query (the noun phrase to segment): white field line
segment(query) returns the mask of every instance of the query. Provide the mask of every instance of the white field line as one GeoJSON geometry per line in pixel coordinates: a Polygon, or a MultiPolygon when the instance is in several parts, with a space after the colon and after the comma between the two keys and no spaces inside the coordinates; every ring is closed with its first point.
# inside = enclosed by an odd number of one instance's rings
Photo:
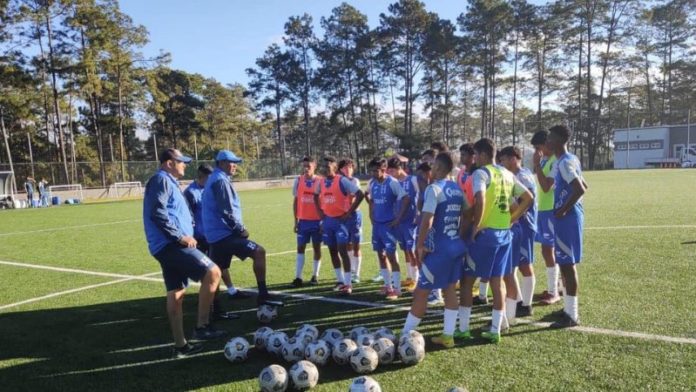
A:
{"type": "Polygon", "coordinates": [[[60,272],[75,273],[96,276],[138,280],[161,282],[161,279],[149,277],[157,274],[161,274],[161,272],[154,272],[139,276],[135,275],[119,274],[77,269],[57,267],[43,265],[5,261],[0,260],[0,265],[5,265],[19,267],[38,269],[60,272]]]}
{"type": "Polygon", "coordinates": [[[86,228],[104,226],[115,225],[127,223],[142,222],[142,220],[138,219],[134,219],[132,220],[128,220],[109,222],[90,224],[69,226],[50,228],[28,231],[15,232],[5,233],[0,233],[0,237],[16,235],[30,234],[46,232],[50,232],[66,230],[82,228],[86,228]]]}
{"type": "Polygon", "coordinates": [[[632,226],[607,226],[587,227],[584,229],[589,230],[623,230],[658,229],[681,228],[696,228],[696,225],[638,225],[632,226]]]}

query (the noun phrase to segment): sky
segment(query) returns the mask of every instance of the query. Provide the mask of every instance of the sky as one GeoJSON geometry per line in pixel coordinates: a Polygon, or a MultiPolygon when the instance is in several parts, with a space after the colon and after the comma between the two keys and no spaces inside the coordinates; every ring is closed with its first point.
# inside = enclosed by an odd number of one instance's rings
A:
{"type": "MultiPolygon", "coordinates": [[[[206,77],[213,77],[223,83],[240,83],[245,85],[249,82],[244,69],[254,66],[255,61],[272,42],[281,43],[285,23],[290,16],[301,15],[306,12],[314,18],[315,31],[321,32],[319,25],[321,16],[329,16],[332,9],[341,4],[340,0],[126,0],[120,1],[122,11],[131,16],[136,24],[144,25],[149,30],[150,42],[144,49],[145,57],[154,57],[162,51],[172,53],[171,67],[194,73],[199,73],[206,77]]],[[[426,0],[426,9],[454,22],[465,9],[466,0],[426,0]]],[[[388,5],[396,0],[353,0],[348,2],[367,16],[371,28],[379,26],[379,13],[387,13],[388,5]]]]}

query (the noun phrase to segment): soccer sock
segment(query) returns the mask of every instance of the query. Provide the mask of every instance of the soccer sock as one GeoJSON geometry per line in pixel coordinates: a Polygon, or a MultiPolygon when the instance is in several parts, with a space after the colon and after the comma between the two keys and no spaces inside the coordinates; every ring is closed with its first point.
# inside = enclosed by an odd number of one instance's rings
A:
{"type": "Polygon", "coordinates": [[[344,272],[343,277],[344,275],[343,281],[344,285],[348,286],[352,285],[352,272],[344,272]]]}
{"type": "Polygon", "coordinates": [[[380,269],[380,273],[383,279],[385,287],[386,286],[391,286],[390,274],[388,269],[380,269]]]}
{"type": "Polygon", "coordinates": [[[402,335],[411,331],[412,330],[416,329],[421,321],[421,319],[415,316],[410,312],[409,312],[406,319],[402,332],[402,335]]]}
{"type": "Polygon", "coordinates": [[[444,321],[443,334],[451,336],[453,335],[456,326],[458,311],[453,309],[444,309],[444,321]]]}
{"type": "Polygon", "coordinates": [[[299,252],[296,256],[296,279],[300,279],[302,275],[302,271],[304,266],[305,256],[304,254],[299,254],[299,252]]]}
{"type": "Polygon", "coordinates": [[[362,260],[362,256],[360,255],[356,256],[355,257],[356,262],[355,269],[355,273],[356,277],[358,277],[360,276],[362,260]]]}
{"type": "Polygon", "coordinates": [[[555,265],[554,267],[547,267],[547,291],[554,296],[558,295],[557,294],[558,271],[558,270],[555,265]]]}
{"type": "Polygon", "coordinates": [[[479,298],[484,299],[488,298],[487,297],[488,287],[488,282],[479,282],[479,298]]]}
{"type": "Polygon", "coordinates": [[[492,320],[490,332],[496,333],[500,334],[501,328],[503,321],[504,316],[504,312],[500,310],[497,310],[493,309],[492,314],[492,320]]]}
{"type": "Polygon", "coordinates": [[[574,296],[564,295],[564,309],[565,313],[569,315],[574,321],[578,322],[578,297],[574,296]]]}
{"type": "Polygon", "coordinates": [[[268,296],[268,291],[266,283],[266,281],[257,281],[258,291],[259,296],[268,296]]]}
{"type": "Polygon", "coordinates": [[[517,302],[516,299],[506,298],[505,301],[505,307],[506,305],[505,313],[509,324],[514,324],[516,313],[517,302]]]}
{"type": "Polygon", "coordinates": [[[398,291],[402,290],[401,289],[401,279],[400,281],[401,276],[400,271],[394,271],[396,272],[392,272],[392,284],[394,289],[398,291]]]}
{"type": "Polygon", "coordinates": [[[413,280],[416,282],[418,282],[420,276],[419,269],[417,267],[413,267],[413,280]]]}
{"type": "Polygon", "coordinates": [[[351,267],[351,271],[352,273],[356,273],[356,266],[357,262],[355,257],[353,254],[349,254],[350,263],[351,267]]]}
{"type": "Polygon", "coordinates": [[[468,331],[469,330],[469,326],[472,307],[464,307],[460,306],[459,309],[458,313],[459,319],[459,331],[464,332],[468,331]]]}
{"type": "Polygon", "coordinates": [[[442,290],[441,289],[437,289],[436,292],[437,298],[441,300],[443,299],[442,292],[442,290]]]}
{"type": "Polygon", "coordinates": [[[314,260],[313,265],[313,276],[318,278],[321,264],[321,260],[314,260]]]}
{"type": "Polygon", "coordinates": [[[516,273],[514,273],[513,277],[514,279],[517,293],[516,300],[518,302],[522,301],[522,294],[519,281],[516,273]]]}
{"type": "Polygon", "coordinates": [[[407,278],[413,280],[414,269],[412,265],[410,264],[411,263],[407,264],[407,278]]]}
{"type": "Polygon", "coordinates": [[[344,282],[343,277],[343,272],[342,268],[336,268],[334,269],[335,273],[337,282],[342,283],[344,282]]]}
{"type": "Polygon", "coordinates": [[[530,306],[532,301],[535,287],[535,277],[533,274],[529,277],[525,276],[522,277],[521,289],[523,305],[526,306],[530,306]]]}

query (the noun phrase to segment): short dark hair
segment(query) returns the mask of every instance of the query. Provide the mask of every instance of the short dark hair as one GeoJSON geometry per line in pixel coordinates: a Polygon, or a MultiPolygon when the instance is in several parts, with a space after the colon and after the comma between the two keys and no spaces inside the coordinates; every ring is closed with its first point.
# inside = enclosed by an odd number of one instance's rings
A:
{"type": "Polygon", "coordinates": [[[350,158],[344,158],[338,162],[338,169],[340,170],[349,165],[353,165],[354,167],[354,161],[350,158]]]}
{"type": "Polygon", "coordinates": [[[432,156],[434,158],[436,154],[435,150],[431,149],[427,149],[429,150],[425,150],[421,155],[421,158],[425,156],[432,156]]]}
{"type": "Polygon", "coordinates": [[[199,175],[209,175],[213,172],[213,168],[208,164],[204,163],[199,165],[197,171],[199,175]]]}
{"type": "Polygon", "coordinates": [[[423,162],[417,166],[416,171],[426,172],[430,172],[432,168],[431,169],[431,165],[427,162],[423,162]]]}
{"type": "Polygon", "coordinates": [[[476,152],[481,153],[485,153],[493,160],[495,157],[495,150],[496,152],[495,143],[490,139],[486,138],[482,138],[475,143],[473,147],[476,152]]]}
{"type": "Polygon", "coordinates": [[[387,161],[387,167],[391,169],[405,168],[406,164],[406,163],[400,160],[399,157],[395,156],[390,158],[387,161]]]}
{"type": "Polygon", "coordinates": [[[301,162],[316,163],[316,161],[314,157],[306,156],[301,160],[301,162]]]}
{"type": "Polygon", "coordinates": [[[374,157],[368,164],[368,168],[373,168],[377,167],[377,168],[388,165],[387,164],[387,162],[385,158],[381,157],[374,157]]]}
{"type": "Polygon", "coordinates": [[[473,144],[471,143],[464,143],[459,147],[459,151],[462,153],[466,153],[470,155],[474,155],[474,151],[473,144]]]}
{"type": "Polygon", "coordinates": [[[449,147],[443,142],[439,141],[435,141],[430,144],[431,149],[437,150],[439,152],[445,152],[449,151],[449,147]]]}
{"type": "Polygon", "coordinates": [[[544,130],[543,130],[536,132],[533,136],[530,143],[534,146],[540,145],[544,145],[545,144],[548,137],[548,132],[544,130]]]}
{"type": "Polygon", "coordinates": [[[514,146],[507,146],[500,150],[499,154],[502,158],[503,156],[510,157],[515,157],[518,159],[522,159],[521,151],[518,147],[514,146]]]}
{"type": "Polygon", "coordinates": [[[454,166],[454,162],[452,158],[452,156],[448,151],[439,152],[435,159],[436,162],[438,162],[446,168],[446,172],[451,172],[454,166]]]}
{"type": "Polygon", "coordinates": [[[332,156],[326,156],[321,159],[325,162],[336,163],[336,158],[332,156]]]}
{"type": "Polygon", "coordinates": [[[567,143],[570,138],[572,134],[572,133],[568,127],[564,125],[558,125],[554,126],[549,129],[549,133],[552,134],[556,135],[560,139],[563,144],[567,143]]]}

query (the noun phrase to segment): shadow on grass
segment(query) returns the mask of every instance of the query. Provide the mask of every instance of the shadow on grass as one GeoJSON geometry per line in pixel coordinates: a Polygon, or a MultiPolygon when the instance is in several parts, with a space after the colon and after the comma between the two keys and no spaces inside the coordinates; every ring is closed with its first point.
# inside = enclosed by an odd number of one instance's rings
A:
{"type": "Polygon", "coordinates": [[[684,241],[686,242],[682,242],[681,245],[696,245],[696,241],[684,241]]]}

